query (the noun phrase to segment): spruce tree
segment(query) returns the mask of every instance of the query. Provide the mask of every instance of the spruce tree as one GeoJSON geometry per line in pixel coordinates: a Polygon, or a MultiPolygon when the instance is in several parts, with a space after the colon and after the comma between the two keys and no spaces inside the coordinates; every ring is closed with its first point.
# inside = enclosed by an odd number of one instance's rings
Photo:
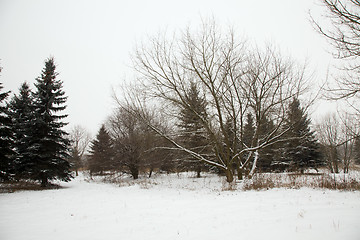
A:
{"type": "Polygon", "coordinates": [[[36,89],[35,96],[34,109],[35,116],[32,124],[34,153],[32,157],[35,161],[31,169],[29,169],[29,173],[34,180],[40,180],[42,186],[46,186],[49,180],[56,179],[65,181],[69,181],[71,178],[70,163],[66,160],[69,156],[68,154],[69,140],[66,138],[67,134],[62,128],[68,124],[62,121],[68,115],[56,115],[67,108],[65,104],[67,98],[62,88],[62,81],[57,79],[58,73],[56,72],[56,68],[53,57],[46,60],[46,61],[40,77],[37,78],[35,83],[36,89]]]}
{"type": "Polygon", "coordinates": [[[246,119],[245,124],[243,129],[242,138],[243,144],[247,147],[252,147],[255,131],[254,124],[254,119],[251,113],[249,113],[246,115],[246,119]]]}
{"type": "MultiPolygon", "coordinates": [[[[224,126],[224,134],[223,132],[224,137],[223,142],[224,152],[228,153],[229,155],[229,159],[231,159],[234,157],[234,153],[238,151],[241,146],[240,147],[240,142],[236,132],[238,132],[234,124],[233,117],[229,115],[226,119],[224,126]]],[[[240,162],[240,158],[237,158],[233,163],[232,167],[232,171],[235,172],[235,170],[238,170],[240,162]]]]}
{"type": "MultiPolygon", "coordinates": [[[[206,109],[207,103],[205,97],[201,95],[199,90],[197,86],[193,81],[191,84],[185,96],[185,106],[181,106],[179,117],[180,122],[178,125],[180,128],[180,140],[184,146],[193,151],[200,154],[208,154],[209,151],[208,146],[208,140],[204,126],[203,120],[207,121],[207,114],[206,109]]],[[[200,176],[201,171],[207,166],[205,164],[195,159],[189,155],[186,155],[186,159],[182,159],[182,164],[186,169],[193,170],[197,172],[197,177],[201,177],[200,176]]]]}
{"type": "Polygon", "coordinates": [[[300,101],[295,97],[289,106],[289,107],[285,124],[285,128],[289,129],[285,137],[289,139],[283,143],[284,151],[283,160],[287,163],[289,163],[290,168],[294,170],[299,170],[303,173],[305,169],[312,168],[316,169],[323,164],[320,154],[320,146],[317,140],[316,140],[314,132],[310,128],[310,124],[311,122],[306,113],[305,110],[300,107],[300,101]]]}
{"type": "Polygon", "coordinates": [[[354,147],[355,163],[359,165],[360,165],[360,137],[357,137],[355,140],[354,147]]]}
{"type": "Polygon", "coordinates": [[[104,125],[102,125],[97,135],[95,140],[92,141],[90,148],[91,148],[90,153],[90,160],[89,165],[90,173],[91,175],[96,174],[100,174],[100,175],[104,174],[104,171],[112,170],[113,168],[113,164],[112,164],[114,152],[113,151],[113,147],[112,140],[109,134],[104,125]]]}
{"type": "MultiPolygon", "coordinates": [[[[257,165],[258,169],[259,169],[264,172],[268,172],[272,170],[272,168],[274,161],[274,157],[276,153],[276,148],[275,144],[273,144],[262,148],[258,150],[259,156],[258,164],[257,165]]],[[[270,133],[274,131],[274,123],[269,117],[265,116],[261,119],[261,121],[259,125],[258,135],[259,143],[262,144],[267,140],[266,138],[270,133]]]]}
{"type": "Polygon", "coordinates": [[[11,120],[8,114],[6,103],[6,99],[10,92],[2,92],[3,87],[1,82],[0,84],[0,180],[9,180],[13,173],[12,159],[14,154],[12,147],[13,142],[12,138],[11,125],[11,120]]]}
{"type": "Polygon", "coordinates": [[[34,158],[36,156],[33,150],[36,148],[33,141],[35,137],[34,135],[35,133],[32,128],[33,121],[35,117],[34,106],[34,101],[31,90],[28,84],[25,81],[20,87],[18,95],[14,95],[9,105],[9,113],[12,120],[12,129],[14,141],[14,150],[16,154],[14,158],[14,170],[16,174],[17,178],[31,178],[31,171],[35,166],[36,162],[34,158]]]}
{"type": "MultiPolygon", "coordinates": [[[[244,146],[244,148],[248,148],[253,146],[254,143],[253,143],[255,132],[255,128],[253,115],[250,113],[249,112],[246,116],[246,118],[242,133],[242,142],[244,146]]],[[[249,171],[247,166],[249,166],[252,161],[251,159],[246,167],[245,165],[246,170],[244,171],[248,172],[249,171]]],[[[247,159],[248,158],[250,153],[245,153],[245,159],[247,159]]]]}

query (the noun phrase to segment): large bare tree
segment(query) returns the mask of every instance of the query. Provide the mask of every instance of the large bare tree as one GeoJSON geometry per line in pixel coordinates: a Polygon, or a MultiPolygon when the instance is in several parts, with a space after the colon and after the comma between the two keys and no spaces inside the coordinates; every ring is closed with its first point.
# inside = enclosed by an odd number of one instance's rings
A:
{"type": "MultiPolygon", "coordinates": [[[[172,143],[174,147],[191,155],[198,160],[213,166],[224,172],[228,182],[232,182],[235,174],[234,165],[240,171],[251,162],[250,176],[255,172],[257,161],[260,161],[258,151],[283,139],[281,138],[287,130],[282,128],[285,115],[285,109],[292,97],[300,95],[305,85],[304,68],[299,68],[290,60],[281,56],[279,52],[270,47],[263,50],[257,48],[250,50],[247,46],[246,41],[238,40],[232,30],[224,34],[214,22],[204,22],[200,28],[193,30],[189,28],[180,34],[174,34],[172,38],[167,38],[166,34],[150,39],[150,42],[138,47],[134,55],[135,68],[139,74],[139,80],[143,83],[145,91],[158,100],[162,105],[168,107],[164,110],[170,116],[176,116],[180,109],[186,109],[197,115],[209,139],[213,155],[202,155],[182,145],[173,134],[166,134],[152,125],[153,129],[172,143]],[[204,95],[208,104],[208,117],[204,118],[202,113],[198,112],[186,100],[186,94],[192,82],[196,82],[202,95],[204,95]],[[256,123],[254,136],[251,145],[245,145],[241,139],[245,115],[250,112],[255,116],[256,123]],[[270,119],[276,124],[265,133],[259,134],[262,122],[265,118],[270,119]],[[229,123],[231,123],[231,131],[229,131],[229,123]]],[[[146,121],[146,117],[140,115],[138,116],[146,121]]]]}

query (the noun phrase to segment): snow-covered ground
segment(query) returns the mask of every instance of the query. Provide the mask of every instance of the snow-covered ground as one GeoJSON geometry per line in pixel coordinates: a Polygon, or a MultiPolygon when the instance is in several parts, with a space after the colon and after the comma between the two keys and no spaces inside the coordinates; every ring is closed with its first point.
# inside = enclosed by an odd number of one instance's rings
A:
{"type": "Polygon", "coordinates": [[[159,176],[152,180],[138,180],[136,184],[125,182],[118,184],[108,184],[100,182],[88,182],[83,175],[68,183],[62,183],[63,188],[57,190],[29,191],[0,194],[0,240],[47,240],[82,239],[86,240],[153,239],[205,239],[209,240],[230,239],[327,239],[325,240],[337,239],[360,240],[360,192],[322,190],[309,188],[293,189],[275,189],[264,191],[224,191],[228,186],[220,177],[210,175],[199,179],[176,174],[159,176]]]}

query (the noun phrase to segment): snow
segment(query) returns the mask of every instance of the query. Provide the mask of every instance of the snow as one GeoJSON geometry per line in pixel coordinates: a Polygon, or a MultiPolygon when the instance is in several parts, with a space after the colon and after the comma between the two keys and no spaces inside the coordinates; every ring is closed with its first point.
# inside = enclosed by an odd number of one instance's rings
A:
{"type": "Polygon", "coordinates": [[[79,239],[93,240],[138,239],[248,239],[346,239],[360,239],[360,192],[322,190],[306,188],[297,189],[274,189],[263,191],[225,191],[227,186],[223,179],[212,175],[197,179],[186,175],[158,175],[152,180],[141,179],[135,182],[130,181],[119,184],[111,184],[98,181],[87,181],[83,175],[68,183],[61,183],[63,188],[55,190],[17,192],[0,194],[0,239],[12,240],[79,239]]]}

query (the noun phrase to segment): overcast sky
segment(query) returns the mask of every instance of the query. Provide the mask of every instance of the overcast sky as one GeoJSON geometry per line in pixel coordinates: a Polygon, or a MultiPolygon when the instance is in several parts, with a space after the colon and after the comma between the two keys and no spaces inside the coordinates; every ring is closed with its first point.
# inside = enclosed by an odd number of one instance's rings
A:
{"type": "Polygon", "coordinates": [[[79,124],[85,127],[95,134],[114,106],[111,95],[112,87],[116,87],[123,82],[132,78],[130,54],[134,49],[136,42],[145,41],[147,37],[164,30],[183,29],[190,24],[195,27],[203,18],[214,17],[222,27],[234,26],[236,33],[258,43],[271,42],[301,61],[308,59],[310,67],[315,70],[319,82],[324,80],[326,70],[332,60],[327,42],[314,31],[309,21],[309,10],[317,17],[321,17],[321,9],[316,0],[214,0],[183,0],[179,1],[161,0],[25,0],[0,0],[0,65],[3,69],[0,78],[5,89],[17,93],[21,83],[25,81],[29,82],[32,86],[44,66],[45,59],[51,56],[55,57],[60,78],[64,83],[64,89],[68,97],[68,120],[71,126],[79,124]]]}

